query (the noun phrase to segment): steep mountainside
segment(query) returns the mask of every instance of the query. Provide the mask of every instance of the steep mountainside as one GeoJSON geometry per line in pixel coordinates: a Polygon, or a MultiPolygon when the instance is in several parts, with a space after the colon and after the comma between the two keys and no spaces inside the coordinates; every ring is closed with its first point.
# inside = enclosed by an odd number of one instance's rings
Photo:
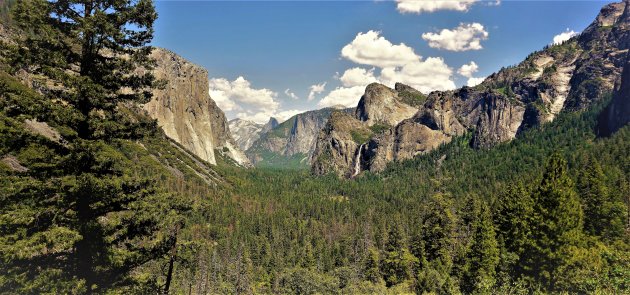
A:
{"type": "MultiPolygon", "coordinates": [[[[452,91],[437,91],[431,93],[415,115],[386,130],[379,130],[359,144],[356,149],[326,150],[336,138],[330,132],[340,126],[330,126],[321,133],[317,142],[318,148],[313,156],[312,171],[319,175],[334,172],[340,175],[353,175],[362,170],[382,171],[388,162],[406,159],[431,150],[457,136],[468,132],[472,133],[471,145],[476,148],[488,148],[511,139],[528,128],[552,121],[562,110],[577,111],[587,108],[611,91],[620,78],[630,44],[630,2],[607,4],[593,23],[578,36],[562,44],[549,47],[541,51],[533,53],[517,66],[506,68],[490,76],[477,87],[465,87],[452,91]],[[342,158],[356,158],[352,163],[321,164],[327,161],[342,158]]],[[[386,89],[370,84],[357,110],[356,118],[369,126],[374,124],[374,120],[388,122],[387,118],[381,117],[388,112],[375,113],[371,108],[386,110],[397,109],[397,102],[385,99],[373,99],[374,89],[386,89]]]]}
{"type": "Polygon", "coordinates": [[[266,133],[279,125],[278,120],[272,117],[266,124],[259,124],[252,121],[244,120],[239,118],[228,121],[230,131],[233,137],[239,148],[243,151],[245,151],[251,147],[254,142],[259,139],[261,135],[266,133]]]}
{"type": "Polygon", "coordinates": [[[208,75],[206,70],[165,49],[157,48],[153,51],[152,56],[157,62],[154,72],[158,79],[167,80],[166,88],[155,90],[152,100],[143,107],[151,117],[157,120],[159,125],[168,136],[202,159],[212,164],[216,164],[216,155],[217,151],[229,157],[241,165],[246,166],[250,164],[244,154],[240,151],[231,135],[225,115],[209,95],[208,75]]]}
{"type": "Polygon", "coordinates": [[[607,136],[610,135],[626,125],[630,122],[630,55],[624,67],[619,89],[615,93],[610,104],[602,113],[599,119],[600,133],[607,136]]]}
{"type": "Polygon", "coordinates": [[[260,133],[263,127],[263,124],[258,124],[252,121],[245,120],[237,118],[229,121],[228,123],[230,131],[237,145],[240,149],[245,151],[260,137],[260,133]]]}
{"type": "MultiPolygon", "coordinates": [[[[253,143],[246,153],[250,160],[257,166],[269,166],[281,168],[289,168],[308,167],[310,157],[314,150],[316,137],[319,132],[325,125],[328,119],[335,108],[327,108],[319,110],[311,111],[299,114],[276,126],[267,132],[261,132],[260,138],[253,143]]],[[[345,112],[350,112],[354,110],[345,110],[345,112]]]]}

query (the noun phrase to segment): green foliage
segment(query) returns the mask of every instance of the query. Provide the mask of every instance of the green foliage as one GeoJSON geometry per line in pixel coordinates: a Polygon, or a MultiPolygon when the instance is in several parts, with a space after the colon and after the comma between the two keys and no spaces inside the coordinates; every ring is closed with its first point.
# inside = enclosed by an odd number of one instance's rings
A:
{"type": "Polygon", "coordinates": [[[378,124],[378,123],[369,127],[373,134],[379,134],[391,128],[391,126],[384,124],[378,124]]]}
{"type": "Polygon", "coordinates": [[[561,155],[554,153],[549,159],[541,182],[533,195],[533,214],[531,222],[532,232],[532,238],[525,247],[522,260],[526,273],[542,283],[545,288],[553,289],[555,284],[564,274],[559,271],[568,251],[572,247],[578,247],[582,238],[583,214],[580,202],[575,191],[573,183],[567,172],[567,163],[561,155]]]}
{"type": "Polygon", "coordinates": [[[614,239],[621,238],[624,234],[624,225],[627,214],[627,209],[620,197],[619,192],[611,193],[609,191],[603,171],[597,159],[591,158],[580,171],[577,184],[578,191],[582,199],[585,216],[584,230],[591,235],[601,236],[606,239],[614,239]]]}
{"type": "Polygon", "coordinates": [[[371,137],[373,133],[369,130],[351,130],[350,133],[352,138],[355,143],[360,144],[366,143],[371,137]]]}
{"type": "Polygon", "coordinates": [[[144,46],[152,39],[152,24],[156,16],[151,1],[58,1],[26,0],[18,2],[13,10],[15,23],[20,32],[13,53],[8,57],[16,69],[29,69],[36,82],[51,88],[39,95],[5,73],[0,73],[0,150],[23,168],[10,168],[0,175],[0,230],[3,268],[0,272],[0,291],[20,293],[102,293],[112,290],[134,289],[141,284],[145,290],[157,291],[159,275],[141,276],[139,270],[163,257],[166,252],[175,248],[178,232],[185,222],[182,213],[190,210],[190,201],[158,184],[142,167],[155,162],[144,151],[145,163],[139,163],[125,152],[137,153],[138,144],[129,141],[157,135],[156,123],[139,115],[135,103],[146,100],[154,81],[150,74],[137,74],[136,67],[150,69],[149,48],[144,46]],[[76,14],[74,9],[81,9],[85,13],[76,14]],[[49,135],[58,132],[61,139],[49,135]],[[135,151],[127,148],[135,144],[135,151]]]}
{"type": "Polygon", "coordinates": [[[90,1],[65,1],[26,0],[18,2],[12,11],[16,26],[21,31],[16,40],[17,45],[8,57],[15,70],[27,69],[33,73],[42,75],[50,82],[57,84],[49,93],[56,98],[61,99],[81,114],[74,127],[80,137],[86,139],[99,138],[120,137],[125,124],[120,122],[116,110],[120,104],[131,102],[146,102],[151,96],[151,88],[157,85],[151,71],[138,72],[138,68],[151,69],[154,63],[149,56],[151,48],[147,46],[153,36],[153,23],[157,16],[151,0],[141,0],[132,2],[90,1]],[[77,9],[85,13],[76,13],[77,9]]]}
{"type": "Polygon", "coordinates": [[[467,263],[463,280],[464,284],[462,289],[466,292],[478,294],[491,294],[496,281],[496,269],[499,262],[499,250],[495,235],[495,230],[489,207],[482,201],[478,211],[479,215],[476,216],[472,224],[472,244],[467,255],[467,263]]]}
{"type": "Polygon", "coordinates": [[[421,93],[418,93],[406,91],[402,91],[398,93],[400,99],[403,103],[416,107],[421,107],[426,101],[427,97],[421,93]]]}

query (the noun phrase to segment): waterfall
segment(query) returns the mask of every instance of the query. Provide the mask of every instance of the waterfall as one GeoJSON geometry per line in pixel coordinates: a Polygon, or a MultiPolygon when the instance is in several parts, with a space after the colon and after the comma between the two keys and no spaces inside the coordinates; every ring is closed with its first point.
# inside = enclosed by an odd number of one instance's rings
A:
{"type": "Polygon", "coordinates": [[[361,144],[357,154],[355,158],[355,163],[354,172],[352,176],[353,177],[357,176],[361,171],[361,164],[360,162],[362,149],[364,145],[365,144],[361,144]]]}

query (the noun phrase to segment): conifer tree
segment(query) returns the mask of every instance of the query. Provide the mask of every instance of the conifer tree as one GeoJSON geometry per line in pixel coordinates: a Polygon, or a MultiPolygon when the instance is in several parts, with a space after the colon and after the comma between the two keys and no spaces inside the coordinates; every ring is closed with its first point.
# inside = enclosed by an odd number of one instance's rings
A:
{"type": "Polygon", "coordinates": [[[497,237],[505,250],[502,255],[501,261],[502,269],[506,272],[514,274],[519,272],[519,256],[523,253],[525,245],[527,245],[531,235],[531,229],[530,225],[533,211],[533,202],[531,196],[525,189],[522,183],[508,186],[507,191],[499,195],[496,205],[496,212],[494,215],[494,222],[496,225],[496,231],[497,237]]]}
{"type": "Polygon", "coordinates": [[[614,239],[623,236],[624,232],[624,220],[626,216],[626,207],[621,200],[615,200],[615,194],[608,189],[603,171],[600,164],[596,159],[592,158],[587,163],[580,171],[577,184],[578,190],[584,206],[584,231],[589,234],[603,237],[607,239],[614,239]]]}
{"type": "Polygon", "coordinates": [[[418,262],[417,258],[412,255],[408,248],[406,235],[399,222],[395,222],[390,228],[387,242],[383,256],[382,265],[382,271],[386,282],[388,286],[392,286],[414,277],[414,266],[418,262]]]}
{"type": "Polygon", "coordinates": [[[495,232],[489,208],[485,203],[480,202],[479,214],[474,221],[473,228],[472,244],[467,257],[467,264],[464,279],[464,291],[476,294],[491,294],[492,288],[496,281],[496,270],[499,260],[499,250],[495,236],[495,232]]]}
{"type": "Polygon", "coordinates": [[[157,17],[151,0],[113,0],[67,1],[25,0],[19,1],[14,10],[14,16],[17,27],[23,32],[17,41],[18,47],[12,57],[12,64],[17,69],[25,69],[36,74],[44,75],[53,82],[63,86],[50,89],[48,93],[74,107],[80,113],[72,123],[80,138],[87,139],[134,136],[134,128],[129,129],[121,121],[121,115],[115,110],[122,104],[132,102],[146,102],[151,96],[151,88],[158,86],[150,70],[155,63],[150,57],[151,47],[147,46],[153,37],[153,23],[157,17]]]}
{"type": "Polygon", "coordinates": [[[370,248],[367,253],[367,257],[365,258],[364,275],[365,279],[373,283],[377,283],[382,281],[382,276],[380,270],[380,256],[378,250],[374,248],[370,248]]]}
{"type": "Polygon", "coordinates": [[[580,245],[580,241],[582,237],[583,219],[583,212],[573,183],[567,172],[567,163],[560,154],[554,153],[549,159],[541,182],[534,194],[533,216],[531,224],[532,228],[531,233],[532,239],[528,241],[522,258],[522,262],[525,268],[525,272],[547,288],[554,289],[553,283],[563,274],[556,272],[563,261],[562,254],[567,247],[580,245]]]}
{"type": "MultiPolygon", "coordinates": [[[[183,223],[180,213],[188,209],[187,200],[156,190],[154,181],[143,177],[131,169],[134,165],[112,146],[121,139],[138,139],[150,132],[155,132],[155,123],[137,119],[124,110],[146,101],[156,83],[150,71],[154,62],[149,58],[151,48],[147,46],[153,35],[153,23],[157,16],[151,0],[106,0],[70,1],[22,0],[18,2],[13,11],[16,26],[21,29],[14,54],[9,57],[14,67],[46,78],[46,101],[55,101],[55,107],[64,110],[57,113],[58,121],[69,127],[64,138],[66,143],[55,151],[63,157],[51,157],[49,173],[31,175],[39,180],[46,193],[34,191],[13,191],[6,199],[20,202],[28,199],[34,208],[45,207],[48,213],[38,217],[39,226],[27,232],[45,249],[48,242],[41,239],[42,234],[50,234],[52,229],[64,238],[64,242],[57,245],[53,257],[46,251],[14,260],[7,266],[18,280],[15,289],[30,288],[35,292],[68,293],[68,289],[58,289],[53,285],[25,286],[34,277],[59,283],[79,293],[101,293],[115,287],[123,287],[134,282],[132,272],[147,262],[161,257],[174,248],[178,230],[183,223]],[[151,128],[143,129],[144,123],[151,128]]],[[[22,230],[14,227],[15,233],[22,230]]]]}

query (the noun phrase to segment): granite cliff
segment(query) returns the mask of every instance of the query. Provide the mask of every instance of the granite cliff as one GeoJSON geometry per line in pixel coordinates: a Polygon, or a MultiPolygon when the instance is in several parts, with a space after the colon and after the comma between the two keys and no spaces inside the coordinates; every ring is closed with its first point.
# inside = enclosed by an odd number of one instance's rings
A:
{"type": "Polygon", "coordinates": [[[240,165],[248,166],[249,162],[232,137],[229,128],[225,115],[212,99],[209,94],[208,74],[206,70],[165,49],[157,48],[151,53],[157,64],[154,70],[156,78],[168,82],[164,88],[154,90],[152,101],[145,104],[144,108],[151,117],[157,120],[158,124],[164,131],[166,135],[200,158],[212,164],[216,164],[216,153],[218,152],[232,159],[240,165]]]}
{"type": "MultiPolygon", "coordinates": [[[[258,166],[271,166],[281,168],[308,168],[310,162],[310,158],[315,148],[315,143],[318,133],[325,125],[332,112],[336,110],[340,110],[344,112],[350,112],[354,109],[325,108],[318,110],[310,111],[296,115],[281,123],[271,128],[265,132],[264,127],[260,134],[260,138],[256,140],[246,152],[251,162],[258,166]]],[[[271,127],[270,122],[266,126],[271,127]]]]}

